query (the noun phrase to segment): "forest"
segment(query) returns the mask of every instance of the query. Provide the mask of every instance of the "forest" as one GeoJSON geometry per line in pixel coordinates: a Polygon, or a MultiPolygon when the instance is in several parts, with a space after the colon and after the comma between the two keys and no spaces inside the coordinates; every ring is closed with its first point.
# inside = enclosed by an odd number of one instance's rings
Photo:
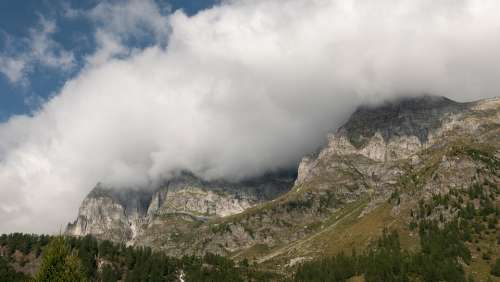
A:
{"type": "MultiPolygon", "coordinates": [[[[180,259],[169,257],[160,252],[155,252],[146,247],[128,247],[122,244],[116,244],[109,241],[99,241],[89,235],[81,238],[59,236],[33,235],[27,234],[16,233],[0,236],[0,281],[152,281],[177,281],[180,276],[186,281],[268,281],[277,278],[276,274],[259,271],[250,266],[247,261],[242,261],[236,265],[233,261],[218,255],[208,254],[202,257],[186,256],[180,259]],[[34,277],[16,271],[12,264],[17,257],[24,257],[21,255],[28,255],[35,260],[40,260],[39,268],[34,277]]],[[[26,261],[15,262],[22,266],[26,261]]]]}

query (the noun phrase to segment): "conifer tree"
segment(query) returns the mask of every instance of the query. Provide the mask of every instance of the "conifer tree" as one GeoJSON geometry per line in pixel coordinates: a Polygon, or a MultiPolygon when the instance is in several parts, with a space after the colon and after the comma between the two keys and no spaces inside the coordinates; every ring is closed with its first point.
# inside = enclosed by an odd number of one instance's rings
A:
{"type": "Polygon", "coordinates": [[[36,276],[35,281],[72,282],[80,282],[87,281],[83,269],[81,262],[77,255],[73,253],[67,241],[61,236],[57,236],[52,239],[45,249],[40,268],[36,276]]]}

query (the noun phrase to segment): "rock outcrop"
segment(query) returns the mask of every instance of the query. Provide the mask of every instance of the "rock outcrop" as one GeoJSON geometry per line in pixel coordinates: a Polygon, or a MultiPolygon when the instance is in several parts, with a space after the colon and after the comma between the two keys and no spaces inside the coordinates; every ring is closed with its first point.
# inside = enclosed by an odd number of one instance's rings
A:
{"type": "Polygon", "coordinates": [[[472,103],[458,103],[443,97],[424,96],[416,98],[407,98],[394,101],[390,101],[378,106],[364,106],[359,108],[351,117],[346,124],[339,128],[337,132],[328,136],[328,145],[322,149],[316,158],[309,156],[304,157],[299,166],[297,184],[306,182],[315,175],[319,174],[324,162],[334,156],[347,156],[358,155],[379,163],[386,163],[395,162],[412,157],[418,157],[417,153],[443,141],[462,136],[475,136],[474,132],[484,125],[497,122],[498,112],[489,117],[477,118],[488,111],[494,111],[500,102],[496,99],[484,100],[472,103]]]}
{"type": "Polygon", "coordinates": [[[151,223],[161,217],[172,216],[203,222],[211,218],[224,217],[241,212],[257,204],[271,200],[286,192],[291,188],[294,178],[293,173],[283,172],[268,174],[261,177],[238,182],[230,182],[221,180],[213,181],[205,181],[189,173],[185,172],[155,188],[129,189],[116,189],[98,184],[82,202],[76,222],[68,224],[66,233],[71,235],[82,236],[89,234],[104,239],[133,244],[137,236],[145,231],[151,223]]]}

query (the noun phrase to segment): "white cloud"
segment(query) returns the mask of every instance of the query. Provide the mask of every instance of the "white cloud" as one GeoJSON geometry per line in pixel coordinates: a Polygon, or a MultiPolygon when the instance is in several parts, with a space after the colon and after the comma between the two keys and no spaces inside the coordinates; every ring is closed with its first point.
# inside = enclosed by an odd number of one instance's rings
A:
{"type": "Polygon", "coordinates": [[[26,67],[26,59],[19,57],[18,58],[6,57],[0,56],[0,72],[4,74],[11,82],[16,82],[21,81],[24,76],[24,71],[26,67]]]}
{"type": "MultiPolygon", "coordinates": [[[[140,185],[168,175],[177,169],[188,169],[205,178],[225,177],[234,179],[258,174],[270,169],[291,166],[323,141],[325,133],[338,126],[358,103],[407,94],[434,93],[461,100],[468,100],[497,95],[500,88],[500,47],[500,20],[496,13],[500,7],[500,2],[491,0],[445,1],[386,0],[374,2],[355,0],[336,1],[332,0],[248,1],[229,1],[190,17],[179,11],[169,16],[167,28],[154,21],[128,23],[128,19],[111,19],[111,27],[102,29],[100,48],[88,61],[88,65],[33,117],[20,116],[0,125],[0,231],[57,231],[60,226],[73,218],[84,195],[99,181],[119,185],[140,185]],[[168,29],[168,47],[154,46],[141,50],[123,50],[121,39],[127,31],[136,32],[135,24],[146,26],[162,39],[168,29]],[[127,57],[115,56],[126,51],[127,57]]],[[[138,7],[139,2],[131,1],[127,7],[111,6],[98,13],[128,17],[132,7],[147,14],[158,15],[151,7],[138,7]]]]}
{"type": "Polygon", "coordinates": [[[72,19],[78,18],[83,16],[83,11],[79,9],[76,9],[72,7],[70,2],[62,2],[61,5],[62,11],[61,13],[65,18],[72,19]]]}
{"type": "Polygon", "coordinates": [[[93,66],[105,63],[110,59],[117,56],[122,55],[126,55],[130,53],[129,49],[121,42],[121,40],[111,33],[105,32],[100,29],[95,32],[95,40],[98,47],[96,52],[92,55],[88,56],[86,60],[89,65],[93,66]]]}
{"type": "Polygon", "coordinates": [[[53,20],[49,20],[40,15],[38,25],[30,30],[28,38],[19,39],[19,43],[23,43],[25,50],[6,53],[0,51],[0,73],[2,73],[8,78],[11,83],[27,83],[27,75],[32,70],[34,65],[37,64],[47,67],[59,69],[65,71],[69,70],[75,66],[75,61],[73,53],[64,49],[61,45],[52,39],[52,35],[56,30],[56,25],[53,20]]]}
{"type": "Polygon", "coordinates": [[[30,30],[30,43],[32,59],[37,61],[43,65],[56,68],[60,68],[63,70],[67,70],[73,67],[75,63],[73,53],[65,50],[56,42],[50,37],[56,30],[56,25],[54,21],[48,20],[41,16],[39,25],[37,28],[30,30]]]}
{"type": "Polygon", "coordinates": [[[108,1],[101,2],[87,13],[89,18],[101,26],[103,31],[125,39],[131,37],[142,38],[148,35],[148,33],[152,33],[156,39],[162,41],[166,40],[169,30],[168,17],[162,13],[161,9],[154,0],[129,0],[123,5],[118,4],[108,1]]]}
{"type": "Polygon", "coordinates": [[[154,0],[129,0],[120,4],[109,1],[104,1],[87,11],[78,11],[83,14],[96,26],[95,41],[98,47],[96,52],[87,57],[87,61],[88,65],[93,66],[106,62],[111,58],[128,56],[132,53],[140,51],[140,49],[135,49],[134,45],[129,44],[129,40],[144,41],[150,40],[156,45],[165,47],[166,42],[170,29],[168,14],[165,14],[165,9],[157,4],[154,0]]]}

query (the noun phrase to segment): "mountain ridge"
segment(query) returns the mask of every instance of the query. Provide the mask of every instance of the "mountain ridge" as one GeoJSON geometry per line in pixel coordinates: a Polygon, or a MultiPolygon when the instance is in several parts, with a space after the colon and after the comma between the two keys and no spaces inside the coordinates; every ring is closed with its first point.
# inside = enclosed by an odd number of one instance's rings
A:
{"type": "MultiPolygon", "coordinates": [[[[249,206],[231,214],[200,219],[176,213],[186,202],[150,220],[147,228],[134,237],[132,244],[150,246],[174,256],[189,254],[201,255],[208,252],[229,256],[237,260],[248,259],[268,268],[280,271],[298,266],[301,262],[355,248],[363,248],[380,235],[383,229],[389,227],[399,230],[404,248],[414,248],[420,237],[408,227],[415,219],[414,214],[419,208],[419,201],[427,201],[437,195],[446,195],[463,191],[479,183],[500,184],[500,98],[495,98],[466,103],[458,103],[443,97],[424,96],[419,98],[408,98],[395,102],[388,102],[378,106],[364,106],[355,111],[349,120],[333,134],[328,135],[328,142],[318,153],[304,157],[299,165],[296,178],[292,188],[270,199],[249,206]]],[[[450,220],[456,216],[456,210],[428,216],[450,220]]],[[[178,198],[190,198],[193,194],[185,193],[178,198]]],[[[495,202],[498,207],[500,199],[496,194],[495,202]]]]}

